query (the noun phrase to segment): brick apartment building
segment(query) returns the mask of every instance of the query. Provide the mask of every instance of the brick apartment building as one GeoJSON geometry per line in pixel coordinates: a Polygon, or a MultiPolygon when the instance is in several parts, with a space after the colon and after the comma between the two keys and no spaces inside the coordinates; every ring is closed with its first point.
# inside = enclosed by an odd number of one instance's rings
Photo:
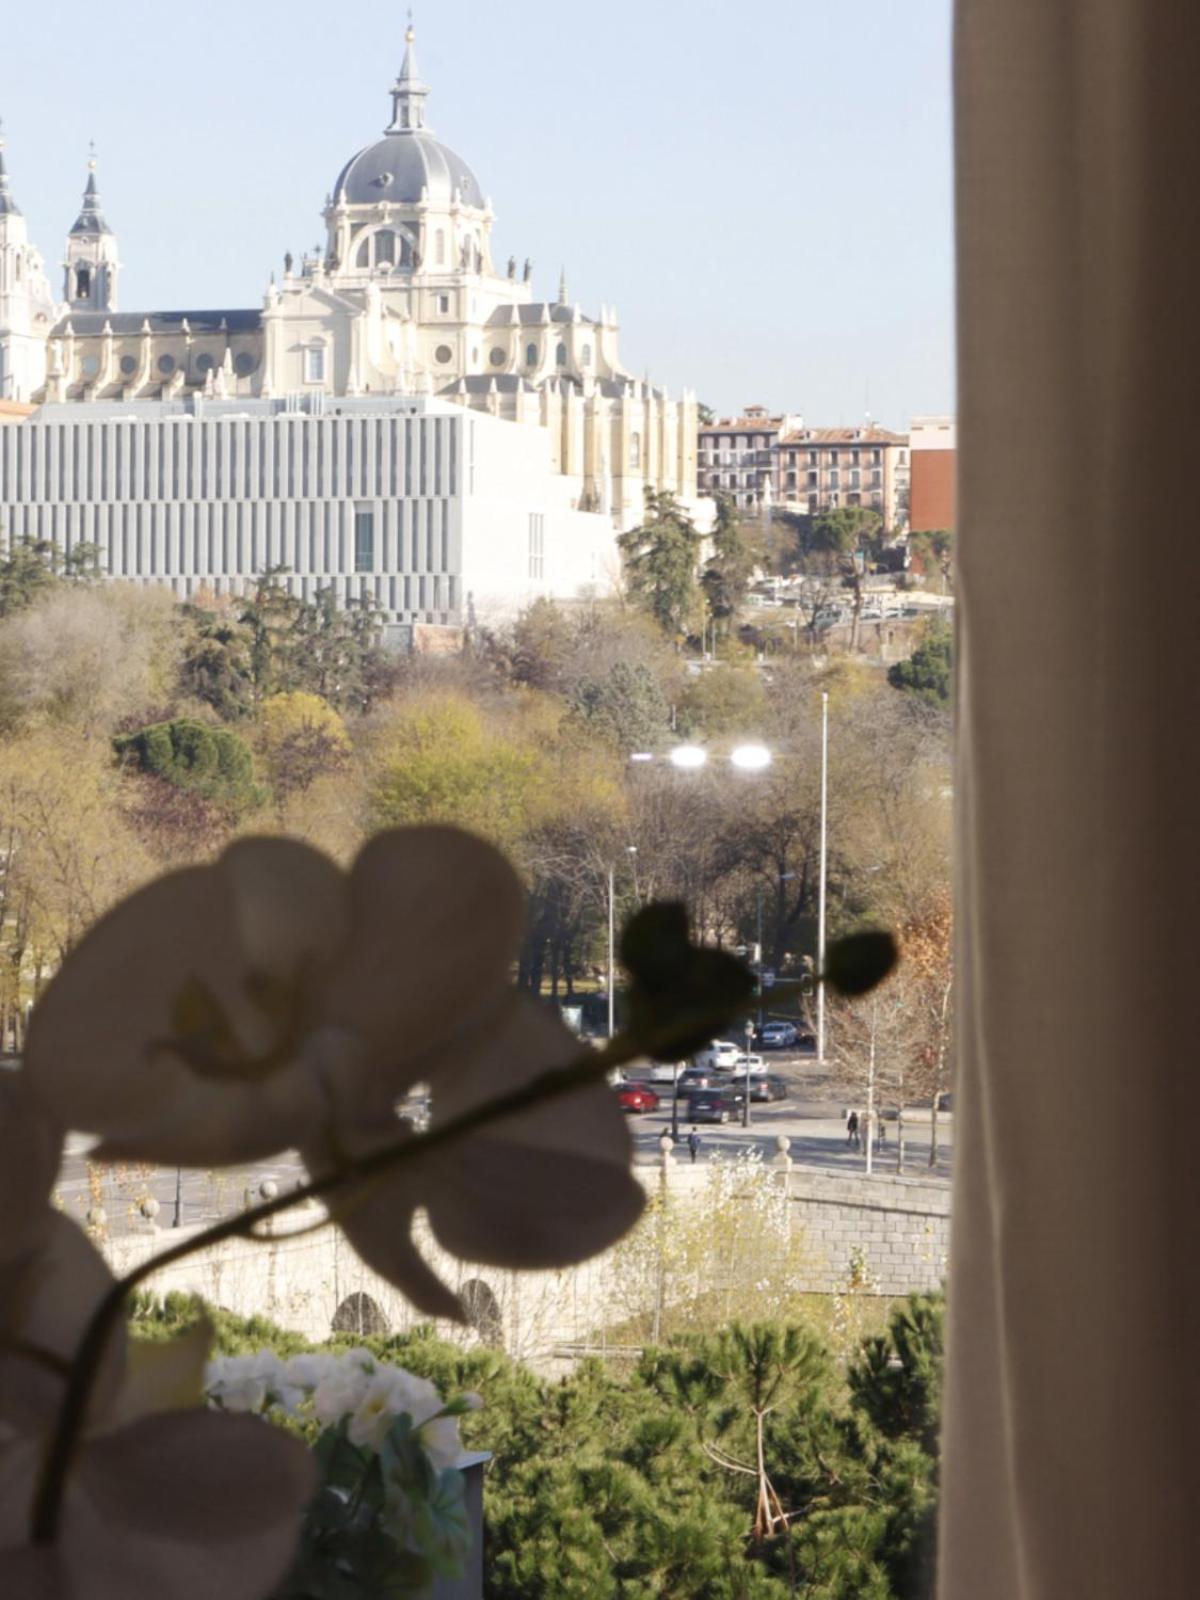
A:
{"type": "Polygon", "coordinates": [[[956,423],[952,416],[926,416],[913,418],[911,430],[911,528],[915,533],[947,529],[953,530],[956,524],[956,423]]]}

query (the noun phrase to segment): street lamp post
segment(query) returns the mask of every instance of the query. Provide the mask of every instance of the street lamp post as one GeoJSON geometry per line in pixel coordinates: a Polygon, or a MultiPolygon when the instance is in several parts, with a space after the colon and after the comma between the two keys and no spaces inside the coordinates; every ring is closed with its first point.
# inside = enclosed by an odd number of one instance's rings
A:
{"type": "Polygon", "coordinates": [[[750,1114],[751,1047],[753,1036],[753,1025],[748,1019],[745,1025],[745,1086],[743,1116],[743,1127],[749,1128],[751,1119],[750,1114]]]}
{"type": "Polygon", "coordinates": [[[822,742],[820,798],[820,837],[817,974],[817,1059],[823,1065],[825,1058],[825,983],[824,976],[826,949],[827,839],[828,761],[828,692],[822,694],[822,742]]]}
{"type": "Polygon", "coordinates": [[[607,1036],[610,1041],[614,1038],[615,1003],[615,869],[611,864],[608,873],[608,942],[607,983],[608,993],[607,1036]]]}
{"type": "Polygon", "coordinates": [[[763,1000],[764,996],[763,973],[764,952],[763,947],[763,917],[762,886],[760,882],[757,886],[757,961],[756,965],[757,991],[757,1021],[760,1034],[764,1024],[764,1013],[763,1000]]]}

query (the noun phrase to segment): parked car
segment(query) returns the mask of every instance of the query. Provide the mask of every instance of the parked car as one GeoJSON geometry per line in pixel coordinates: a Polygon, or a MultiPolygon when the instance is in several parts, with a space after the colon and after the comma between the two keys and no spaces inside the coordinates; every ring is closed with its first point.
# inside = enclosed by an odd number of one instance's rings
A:
{"type": "Polygon", "coordinates": [[[646,1085],[629,1082],[625,1082],[617,1088],[618,1103],[623,1110],[635,1114],[642,1114],[657,1110],[659,1105],[659,1096],[646,1085]]]}
{"type": "Polygon", "coordinates": [[[778,1050],[795,1048],[798,1036],[796,1025],[788,1021],[771,1021],[764,1024],[757,1034],[757,1043],[762,1050],[778,1050]]]}
{"type": "Polygon", "coordinates": [[[681,1072],[686,1069],[687,1063],[653,1062],[638,1076],[649,1082],[659,1084],[670,1084],[674,1082],[677,1072],[681,1072]]]}
{"type": "Polygon", "coordinates": [[[953,1091],[942,1091],[937,1098],[937,1110],[940,1112],[952,1112],[953,1108],[953,1091]]]}
{"type": "Polygon", "coordinates": [[[713,1040],[693,1056],[693,1062],[696,1067],[728,1070],[735,1065],[741,1052],[737,1042],[726,1040],[713,1040]]]}
{"type": "Polygon", "coordinates": [[[750,1098],[752,1103],[781,1101],[788,1098],[789,1092],[787,1085],[782,1078],[774,1074],[764,1074],[756,1077],[752,1076],[750,1087],[750,1098]]]}
{"type": "Polygon", "coordinates": [[[687,1115],[689,1122],[725,1124],[742,1112],[743,1096],[728,1089],[698,1089],[688,1096],[687,1115]]]}

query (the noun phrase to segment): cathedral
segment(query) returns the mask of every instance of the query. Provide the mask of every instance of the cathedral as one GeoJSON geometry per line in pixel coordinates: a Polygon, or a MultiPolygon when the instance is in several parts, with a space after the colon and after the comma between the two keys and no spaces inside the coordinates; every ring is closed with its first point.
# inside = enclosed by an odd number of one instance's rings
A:
{"type": "Polygon", "coordinates": [[[567,481],[572,509],[605,515],[618,531],[638,521],[647,487],[672,491],[688,502],[695,500],[697,408],[692,394],[674,400],[621,366],[617,317],[608,307],[591,317],[570,301],[564,281],[553,301],[535,301],[530,263],[493,258],[494,211],[473,170],[427,126],[428,86],[421,80],[411,27],[403,64],[391,94],[391,117],[381,136],[343,165],[324,206],[326,241],[322,252],[285,262],[257,310],[122,311],[118,239],[104,212],[93,159],[78,217],[68,236],[60,299],[56,300],[17,204],[0,147],[0,399],[48,407],[212,401],[305,401],[305,410],[345,398],[423,396],[543,431],[551,472],[567,481]]]}

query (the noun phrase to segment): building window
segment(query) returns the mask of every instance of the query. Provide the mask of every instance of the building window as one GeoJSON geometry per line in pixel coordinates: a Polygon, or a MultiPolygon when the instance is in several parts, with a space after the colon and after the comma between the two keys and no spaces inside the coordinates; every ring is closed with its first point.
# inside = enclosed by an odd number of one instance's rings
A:
{"type": "Polygon", "coordinates": [[[565,367],[567,363],[567,352],[564,344],[560,343],[557,348],[556,355],[556,363],[558,367],[565,367]]]}
{"type": "Polygon", "coordinates": [[[631,470],[640,470],[642,463],[642,441],[640,433],[634,432],[630,437],[629,463],[631,470]]]}
{"type": "Polygon", "coordinates": [[[306,347],[304,369],[306,382],[314,384],[324,383],[326,371],[325,356],[325,348],[320,345],[306,347]]]}
{"type": "Polygon", "coordinates": [[[356,510],[354,521],[355,559],[355,573],[368,573],[374,570],[375,558],[374,513],[370,510],[356,510]]]}
{"type": "Polygon", "coordinates": [[[882,469],[873,469],[871,476],[872,487],[882,487],[882,469]]]}
{"type": "Polygon", "coordinates": [[[438,310],[440,314],[445,315],[449,314],[450,308],[450,297],[447,295],[438,295],[438,310]]]}
{"type": "Polygon", "coordinates": [[[847,504],[851,506],[857,506],[861,504],[861,495],[857,493],[849,493],[847,496],[847,504]]]}
{"type": "Polygon", "coordinates": [[[439,364],[444,365],[448,364],[452,359],[453,353],[450,347],[446,345],[439,345],[435,351],[435,359],[439,364]]]}
{"type": "Polygon", "coordinates": [[[818,452],[814,450],[810,450],[808,453],[808,462],[810,467],[816,467],[818,464],[818,452]]]}
{"type": "Polygon", "coordinates": [[[390,230],[382,230],[375,235],[375,265],[395,264],[396,258],[396,234],[390,230]]]}
{"type": "Polygon", "coordinates": [[[872,463],[877,466],[882,465],[882,452],[878,449],[872,450],[872,463]]]}
{"type": "Polygon", "coordinates": [[[849,476],[849,487],[853,489],[858,489],[861,485],[861,474],[859,469],[857,467],[850,469],[849,476]]]}
{"type": "Polygon", "coordinates": [[[590,344],[583,344],[581,352],[581,364],[585,367],[591,366],[592,358],[592,348],[590,344]]]}
{"type": "Polygon", "coordinates": [[[787,476],[787,487],[794,489],[797,485],[797,475],[795,471],[788,471],[787,476]]]}
{"type": "Polygon", "coordinates": [[[840,487],[840,477],[838,469],[834,468],[829,471],[828,478],[828,488],[835,490],[840,487]]]}
{"type": "Polygon", "coordinates": [[[529,518],[528,562],[528,574],[530,579],[540,581],[544,576],[544,514],[530,513],[529,518]]]}
{"type": "Polygon", "coordinates": [[[88,268],[80,267],[76,274],[76,298],[80,300],[88,300],[91,295],[91,276],[88,268]]]}
{"type": "Polygon", "coordinates": [[[810,469],[807,473],[807,483],[810,488],[817,488],[818,484],[818,472],[810,469]]]}
{"type": "Polygon", "coordinates": [[[532,343],[527,346],[526,353],[526,364],[531,367],[538,365],[538,346],[532,343]]]}
{"type": "Polygon", "coordinates": [[[159,358],[157,365],[159,372],[165,376],[169,376],[175,371],[177,363],[174,357],[168,353],[159,358]]]}
{"type": "Polygon", "coordinates": [[[503,367],[507,361],[507,352],[503,349],[498,347],[491,350],[489,358],[491,365],[496,368],[503,367]]]}
{"type": "Polygon", "coordinates": [[[369,235],[361,243],[356,255],[356,266],[361,269],[369,269],[371,262],[371,243],[369,235]]]}

